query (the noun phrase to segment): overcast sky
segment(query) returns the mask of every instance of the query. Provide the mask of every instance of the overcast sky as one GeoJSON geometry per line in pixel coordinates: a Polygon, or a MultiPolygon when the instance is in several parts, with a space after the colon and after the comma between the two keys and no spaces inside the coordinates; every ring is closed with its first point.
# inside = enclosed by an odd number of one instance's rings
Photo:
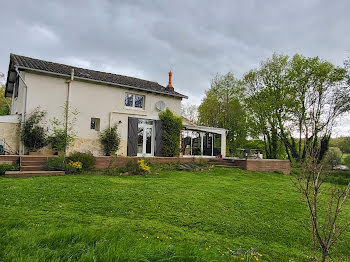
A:
{"type": "MultiPolygon", "coordinates": [[[[169,70],[173,70],[173,85],[177,91],[189,96],[188,103],[199,104],[216,73],[223,74],[231,71],[238,77],[250,69],[257,67],[261,60],[271,56],[274,52],[292,55],[298,53],[308,56],[318,56],[337,65],[342,65],[350,50],[349,16],[350,0],[331,1],[327,0],[276,1],[262,0],[194,1],[190,0],[178,1],[106,1],[102,0],[66,1],[10,1],[0,0],[0,72],[8,73],[9,53],[13,53],[72,65],[147,79],[166,85],[169,70]]],[[[350,134],[350,128],[350,118],[346,117],[342,122],[342,127],[335,130],[337,134],[350,134]]]]}

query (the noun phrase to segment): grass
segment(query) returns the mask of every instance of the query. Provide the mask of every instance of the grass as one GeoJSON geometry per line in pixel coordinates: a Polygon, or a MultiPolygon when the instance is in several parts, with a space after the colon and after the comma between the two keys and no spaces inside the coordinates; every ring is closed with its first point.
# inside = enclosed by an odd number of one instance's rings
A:
{"type": "MultiPolygon", "coordinates": [[[[206,171],[198,172],[164,171],[157,175],[120,177],[95,175],[71,175],[59,177],[13,178],[0,178],[0,261],[227,261],[231,260],[228,250],[240,248],[246,250],[253,247],[263,254],[261,261],[312,261],[311,254],[310,235],[304,226],[309,221],[307,211],[302,199],[292,184],[291,177],[280,174],[270,173],[249,172],[235,169],[216,168],[206,171]]],[[[346,232],[334,247],[333,261],[350,261],[350,233],[346,232]]],[[[347,204],[342,215],[349,221],[350,215],[350,208],[347,204]]]]}

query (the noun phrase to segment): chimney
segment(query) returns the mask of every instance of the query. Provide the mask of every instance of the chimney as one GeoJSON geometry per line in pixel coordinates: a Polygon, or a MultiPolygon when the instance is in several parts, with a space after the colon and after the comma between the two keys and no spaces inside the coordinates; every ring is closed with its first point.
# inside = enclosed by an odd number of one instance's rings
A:
{"type": "Polygon", "coordinates": [[[168,90],[170,91],[174,91],[174,89],[172,85],[172,73],[170,70],[169,75],[169,82],[167,86],[168,90]]]}

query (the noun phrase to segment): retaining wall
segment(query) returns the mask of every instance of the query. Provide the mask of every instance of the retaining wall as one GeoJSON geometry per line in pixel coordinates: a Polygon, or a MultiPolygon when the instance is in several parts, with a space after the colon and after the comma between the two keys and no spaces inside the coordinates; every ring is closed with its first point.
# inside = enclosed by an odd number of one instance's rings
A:
{"type": "Polygon", "coordinates": [[[264,171],[269,172],[280,171],[284,173],[285,174],[290,174],[290,161],[286,160],[268,159],[250,159],[246,160],[242,159],[243,160],[236,160],[234,161],[236,165],[240,168],[245,170],[256,171],[264,171]]]}
{"type": "Polygon", "coordinates": [[[202,159],[204,159],[205,161],[209,160],[204,158],[199,158],[169,157],[151,157],[147,158],[139,157],[110,157],[106,156],[104,157],[95,157],[96,161],[95,168],[98,169],[113,168],[125,166],[125,165],[130,159],[136,162],[138,160],[142,159],[146,159],[150,160],[151,163],[156,164],[176,163],[177,162],[185,163],[194,162],[198,162],[202,159]]]}

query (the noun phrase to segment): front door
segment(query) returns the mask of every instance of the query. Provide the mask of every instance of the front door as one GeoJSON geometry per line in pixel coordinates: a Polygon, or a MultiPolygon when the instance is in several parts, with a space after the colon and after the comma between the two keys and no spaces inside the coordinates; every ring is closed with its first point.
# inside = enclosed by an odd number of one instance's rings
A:
{"type": "Polygon", "coordinates": [[[139,119],[138,124],[138,135],[137,152],[137,156],[153,156],[154,154],[154,148],[153,121],[151,120],[147,120],[139,119]]]}

